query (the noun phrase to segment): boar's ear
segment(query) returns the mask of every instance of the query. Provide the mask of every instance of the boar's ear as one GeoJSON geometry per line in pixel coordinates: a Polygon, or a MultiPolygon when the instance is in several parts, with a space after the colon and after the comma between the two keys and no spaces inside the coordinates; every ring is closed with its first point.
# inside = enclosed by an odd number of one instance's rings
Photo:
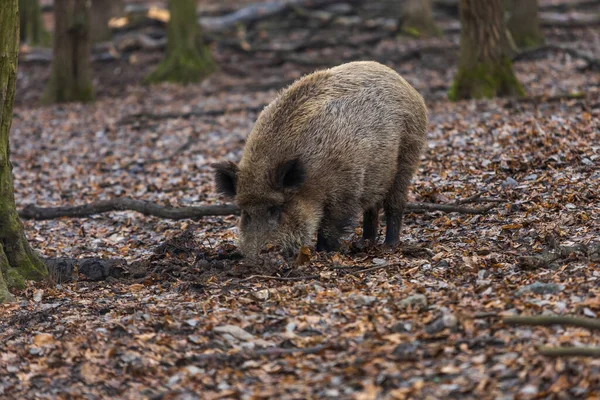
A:
{"type": "Polygon", "coordinates": [[[215,172],[215,185],[218,193],[232,198],[236,196],[237,174],[239,170],[238,166],[234,163],[230,161],[215,163],[211,164],[211,166],[215,172]]]}
{"type": "Polygon", "coordinates": [[[304,164],[297,158],[295,158],[284,162],[279,165],[276,171],[275,184],[278,189],[290,189],[295,190],[300,188],[304,182],[306,178],[304,164]]]}

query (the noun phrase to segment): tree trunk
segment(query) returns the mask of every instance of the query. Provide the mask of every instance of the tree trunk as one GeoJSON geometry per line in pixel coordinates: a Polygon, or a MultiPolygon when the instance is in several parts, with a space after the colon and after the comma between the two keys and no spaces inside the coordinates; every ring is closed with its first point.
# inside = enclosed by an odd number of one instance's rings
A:
{"type": "Polygon", "coordinates": [[[78,101],[93,101],[94,95],[91,77],[92,76],[90,59],[91,45],[89,34],[90,4],[89,0],[55,0],[54,8],[55,24],[52,69],[45,95],[44,101],[48,103],[78,101]]]}
{"type": "Polygon", "coordinates": [[[30,246],[25,236],[23,226],[17,214],[14,198],[13,181],[10,161],[9,138],[9,133],[11,125],[15,90],[19,35],[19,17],[17,0],[3,0],[3,5],[0,9],[0,303],[11,299],[9,289],[24,287],[24,279],[41,279],[48,273],[39,258],[30,246]]]}
{"type": "Polygon", "coordinates": [[[108,25],[111,18],[119,16],[123,13],[124,6],[123,5],[123,0],[92,0],[91,7],[91,14],[93,17],[90,22],[90,38],[93,43],[98,42],[107,41],[112,38],[112,33],[108,25]]]}
{"type": "Polygon", "coordinates": [[[168,24],[166,56],[154,72],[147,77],[147,83],[153,83],[167,81],[182,83],[198,82],[216,70],[216,66],[207,47],[201,44],[200,36],[201,34],[197,19],[196,8],[196,0],[169,0],[170,19],[168,24]]]}
{"type": "MultiPolygon", "coordinates": [[[[407,0],[404,5],[402,31],[413,36],[420,37],[426,37],[437,36],[441,33],[435,24],[432,14],[431,4],[431,0],[407,0]]],[[[399,2],[401,0],[395,0],[399,2]]]]}
{"type": "Polygon", "coordinates": [[[461,28],[459,62],[457,74],[448,96],[452,100],[472,98],[491,98],[495,96],[501,96],[524,95],[523,90],[514,73],[511,60],[508,55],[509,48],[504,16],[503,0],[460,0],[461,28]]]}
{"type": "Polygon", "coordinates": [[[538,15],[538,0],[507,0],[510,16],[507,23],[509,30],[516,45],[521,48],[526,47],[533,47],[543,43],[543,35],[540,26],[538,15]]]}
{"type": "Polygon", "coordinates": [[[40,6],[37,0],[19,0],[20,28],[20,42],[27,43],[32,46],[50,46],[50,36],[43,26],[42,16],[40,6]]]}

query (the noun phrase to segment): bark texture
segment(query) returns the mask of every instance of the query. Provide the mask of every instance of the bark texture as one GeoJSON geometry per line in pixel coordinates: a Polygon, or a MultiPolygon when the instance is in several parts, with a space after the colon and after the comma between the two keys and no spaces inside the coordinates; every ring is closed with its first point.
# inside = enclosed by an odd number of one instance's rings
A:
{"type": "Polygon", "coordinates": [[[179,83],[186,83],[199,82],[217,69],[208,48],[202,44],[201,34],[196,15],[196,0],[169,0],[170,19],[168,24],[166,56],[153,73],[147,79],[148,84],[167,81],[179,83]]]}
{"type": "Polygon", "coordinates": [[[497,96],[507,96],[524,95],[523,90],[514,73],[511,60],[508,53],[509,49],[504,13],[503,0],[460,0],[461,29],[459,62],[457,74],[449,93],[449,99],[454,100],[473,98],[491,98],[497,96]]]}
{"type": "Polygon", "coordinates": [[[45,95],[44,102],[49,103],[80,101],[84,102],[93,100],[94,97],[90,57],[91,51],[91,45],[89,33],[90,7],[90,0],[56,0],[54,6],[55,26],[52,67],[51,75],[45,95]]]}
{"type": "Polygon", "coordinates": [[[13,181],[10,160],[9,139],[15,91],[19,35],[19,17],[17,0],[3,0],[4,4],[0,8],[0,303],[11,299],[9,289],[24,287],[24,279],[42,279],[46,274],[46,270],[40,259],[30,246],[25,236],[23,226],[17,214],[14,200],[13,181]]]}
{"type": "Polygon", "coordinates": [[[90,36],[92,42],[98,42],[107,41],[112,38],[112,33],[108,25],[111,18],[116,17],[122,14],[124,7],[123,0],[92,0],[91,7],[90,36]]]}
{"type": "Polygon", "coordinates": [[[46,46],[50,45],[50,35],[45,29],[43,24],[41,10],[38,0],[19,0],[20,28],[20,38],[21,42],[27,43],[32,46],[46,46]]]}
{"type": "Polygon", "coordinates": [[[441,32],[437,27],[433,19],[431,5],[431,0],[406,0],[404,7],[405,7],[402,28],[404,32],[417,37],[425,37],[438,36],[441,32]]]}
{"type": "Polygon", "coordinates": [[[538,46],[543,43],[543,34],[541,30],[538,14],[538,0],[507,0],[509,14],[510,16],[507,23],[509,30],[516,45],[521,48],[538,46]]]}

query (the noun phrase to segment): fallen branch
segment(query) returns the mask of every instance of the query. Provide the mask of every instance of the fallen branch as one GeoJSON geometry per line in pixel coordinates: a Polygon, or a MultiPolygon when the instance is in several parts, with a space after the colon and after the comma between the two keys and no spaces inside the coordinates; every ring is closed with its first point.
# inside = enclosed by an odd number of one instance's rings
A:
{"type": "Polygon", "coordinates": [[[574,58],[583,60],[588,64],[583,69],[600,69],[600,59],[598,59],[589,54],[577,50],[570,47],[551,44],[547,44],[529,49],[526,49],[520,52],[513,57],[513,61],[517,61],[533,59],[548,52],[560,52],[565,53],[574,58]]]}
{"type": "Polygon", "coordinates": [[[542,347],[538,349],[540,354],[545,356],[552,357],[600,357],[600,347],[542,347]]]}
{"type": "MultiPolygon", "coordinates": [[[[155,203],[127,198],[117,198],[83,205],[41,208],[33,205],[28,205],[19,211],[19,216],[24,219],[41,220],[46,220],[64,217],[75,218],[84,218],[103,213],[115,211],[135,211],[145,215],[174,220],[189,219],[198,219],[209,216],[217,216],[238,215],[239,209],[232,204],[197,206],[191,207],[180,207],[162,206],[155,203]]],[[[495,203],[487,207],[471,208],[446,204],[420,203],[409,203],[406,207],[407,211],[415,213],[424,213],[428,211],[456,212],[470,214],[483,214],[495,207],[495,203]]]]}
{"type": "Polygon", "coordinates": [[[510,325],[520,325],[543,326],[559,325],[579,327],[586,328],[592,330],[600,330],[600,319],[569,316],[508,316],[503,318],[503,323],[510,325]]]}
{"type": "Polygon", "coordinates": [[[66,206],[60,207],[40,208],[32,205],[28,205],[19,212],[20,217],[24,219],[46,220],[64,217],[75,218],[82,218],[113,211],[135,211],[144,215],[176,220],[185,219],[197,219],[208,216],[224,216],[238,214],[238,208],[234,205],[215,205],[191,207],[178,207],[162,206],[154,203],[126,198],[117,198],[78,206],[66,206]]]}

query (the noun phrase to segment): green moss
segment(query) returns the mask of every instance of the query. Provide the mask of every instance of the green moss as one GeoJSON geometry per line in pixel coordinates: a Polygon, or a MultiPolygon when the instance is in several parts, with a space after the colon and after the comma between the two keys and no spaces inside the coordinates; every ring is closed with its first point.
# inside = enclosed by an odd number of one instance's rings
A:
{"type": "Polygon", "coordinates": [[[209,50],[203,43],[196,16],[196,0],[181,0],[179,1],[169,1],[169,9],[171,17],[167,29],[167,49],[165,57],[155,70],[146,78],[145,83],[171,82],[187,84],[188,83],[199,82],[217,69],[209,50]]]}
{"type": "Polygon", "coordinates": [[[8,287],[8,288],[21,290],[25,288],[26,286],[25,280],[16,269],[10,268],[6,273],[6,283],[8,287]]]}
{"type": "Polygon", "coordinates": [[[535,47],[543,44],[543,37],[536,35],[529,35],[519,36],[513,33],[513,39],[516,45],[520,48],[524,48],[535,47]]]}
{"type": "Polygon", "coordinates": [[[402,29],[402,33],[406,34],[406,35],[418,38],[421,37],[421,33],[417,28],[413,27],[403,26],[402,29]]]}
{"type": "Polygon", "coordinates": [[[160,63],[156,70],[147,77],[145,82],[149,84],[161,82],[170,82],[186,84],[190,83],[199,82],[216,70],[216,66],[211,58],[203,59],[200,55],[188,54],[174,54],[169,56],[160,63]]]}
{"type": "Polygon", "coordinates": [[[525,93],[522,87],[516,78],[512,68],[512,64],[509,58],[506,57],[498,63],[480,63],[475,67],[470,69],[463,66],[460,66],[453,83],[448,93],[449,100],[454,101],[471,98],[475,99],[488,98],[492,98],[498,96],[523,96],[525,93]]]}

